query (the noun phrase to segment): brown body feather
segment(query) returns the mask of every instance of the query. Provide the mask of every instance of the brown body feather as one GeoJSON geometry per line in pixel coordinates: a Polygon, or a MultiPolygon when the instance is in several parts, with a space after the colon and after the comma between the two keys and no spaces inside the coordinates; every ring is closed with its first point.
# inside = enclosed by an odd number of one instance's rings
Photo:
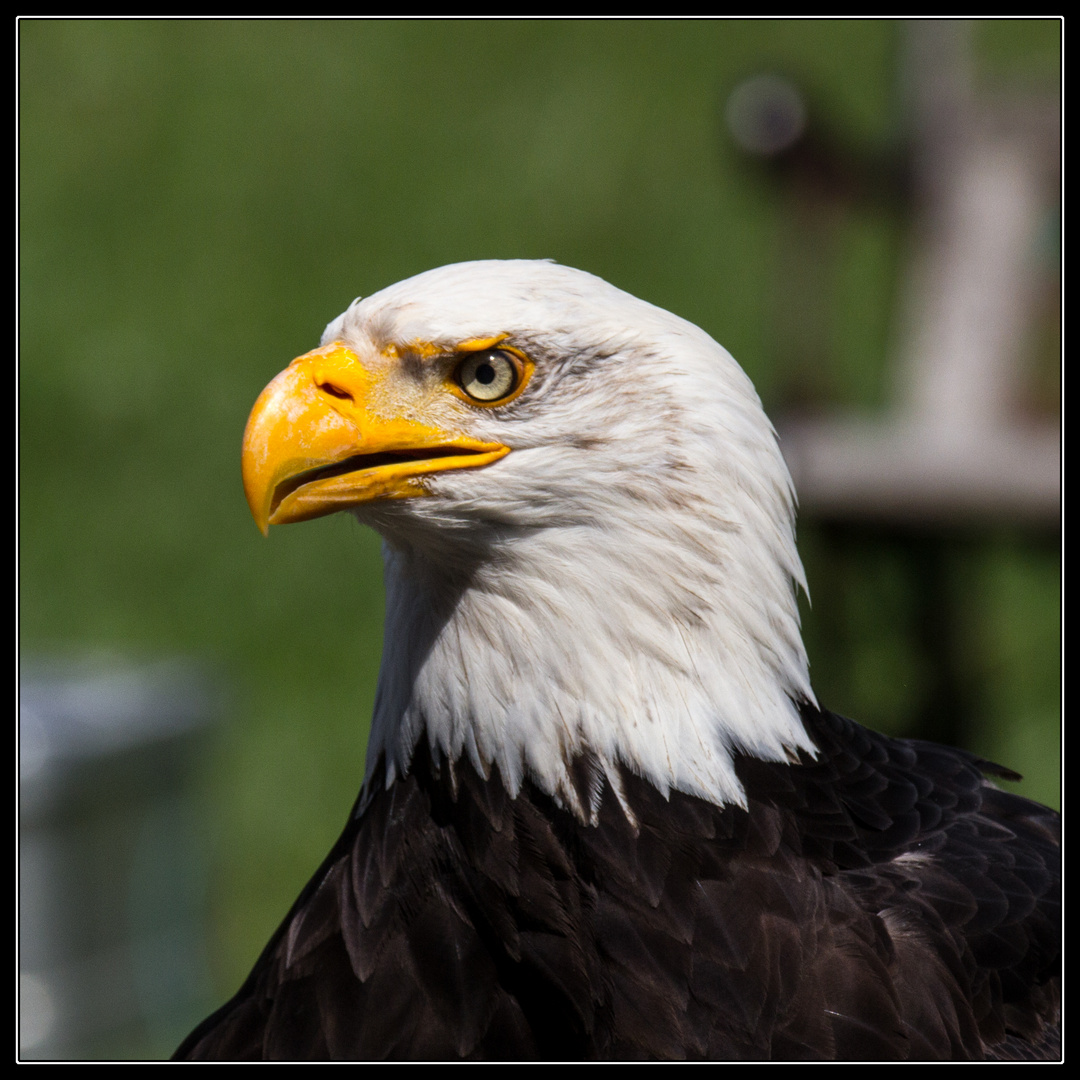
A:
{"type": "MultiPolygon", "coordinates": [[[[420,749],[408,776],[368,799],[298,900],[237,995],[189,1036],[175,1056],[198,1059],[987,1059],[1049,1059],[1059,1054],[1060,882],[1057,814],[993,786],[983,775],[1011,775],[962,751],[881,736],[839,717],[806,707],[802,717],[820,755],[792,765],[737,758],[748,808],[722,807],[673,791],[669,799],[629,772],[622,780],[633,823],[605,784],[597,823],[585,825],[530,784],[511,799],[496,772],[484,779],[465,763],[441,766],[420,749]]],[[[603,781],[587,760],[575,770],[584,790],[603,781]]]]}

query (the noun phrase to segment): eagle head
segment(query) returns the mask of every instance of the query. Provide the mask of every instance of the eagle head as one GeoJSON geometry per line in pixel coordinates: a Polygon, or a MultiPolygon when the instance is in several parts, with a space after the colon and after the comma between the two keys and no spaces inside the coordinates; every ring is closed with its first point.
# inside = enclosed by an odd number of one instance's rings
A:
{"type": "Polygon", "coordinates": [[[673,788],[723,803],[745,801],[731,758],[740,751],[774,761],[813,748],[799,718],[798,703],[812,700],[794,590],[805,583],[794,540],[794,492],[773,431],[749,379],[729,354],[698,327],[586,273],[547,261],[479,261],[434,269],[355,302],[326,328],[320,347],[293,361],[260,395],[244,432],[243,475],[248,502],[260,529],[346,510],[383,535],[387,591],[386,633],[367,764],[369,785],[406,773],[419,739],[427,740],[435,760],[452,763],[465,756],[485,775],[495,766],[513,794],[527,777],[588,821],[597,809],[570,778],[576,759],[586,755],[618,789],[619,767],[630,768],[666,792],[673,788]]]}

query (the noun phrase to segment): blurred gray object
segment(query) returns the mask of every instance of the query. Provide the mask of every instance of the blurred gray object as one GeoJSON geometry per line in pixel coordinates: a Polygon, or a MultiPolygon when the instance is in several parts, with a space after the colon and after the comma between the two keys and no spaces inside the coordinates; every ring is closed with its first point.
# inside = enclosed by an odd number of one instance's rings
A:
{"type": "Polygon", "coordinates": [[[20,670],[20,789],[19,878],[20,1056],[25,1059],[140,1057],[165,1053],[205,1005],[209,984],[205,930],[205,867],[188,790],[200,736],[221,713],[220,696],[211,681],[194,666],[176,662],[133,667],[24,660],[20,670]]]}

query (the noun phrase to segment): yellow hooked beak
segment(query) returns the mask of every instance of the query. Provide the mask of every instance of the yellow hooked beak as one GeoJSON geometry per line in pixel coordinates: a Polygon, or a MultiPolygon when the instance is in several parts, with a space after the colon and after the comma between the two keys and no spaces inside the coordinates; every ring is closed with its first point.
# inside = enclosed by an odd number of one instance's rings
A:
{"type": "Polygon", "coordinates": [[[507,446],[473,440],[406,417],[373,410],[373,392],[377,379],[345,344],[333,343],[297,358],[262,391],[249,417],[243,438],[242,471],[245,494],[256,523],[265,536],[270,525],[308,520],[377,499],[402,498],[426,494],[422,478],[435,472],[484,466],[511,452],[507,446]]]}

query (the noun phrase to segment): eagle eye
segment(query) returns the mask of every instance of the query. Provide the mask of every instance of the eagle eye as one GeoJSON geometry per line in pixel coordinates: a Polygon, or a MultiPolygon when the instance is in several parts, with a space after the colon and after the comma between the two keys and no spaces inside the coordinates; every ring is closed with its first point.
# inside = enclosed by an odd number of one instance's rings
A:
{"type": "Polygon", "coordinates": [[[467,355],[458,368],[456,375],[457,382],[468,397],[481,402],[494,402],[510,395],[518,386],[520,379],[520,370],[512,355],[503,350],[489,349],[467,355]]]}

